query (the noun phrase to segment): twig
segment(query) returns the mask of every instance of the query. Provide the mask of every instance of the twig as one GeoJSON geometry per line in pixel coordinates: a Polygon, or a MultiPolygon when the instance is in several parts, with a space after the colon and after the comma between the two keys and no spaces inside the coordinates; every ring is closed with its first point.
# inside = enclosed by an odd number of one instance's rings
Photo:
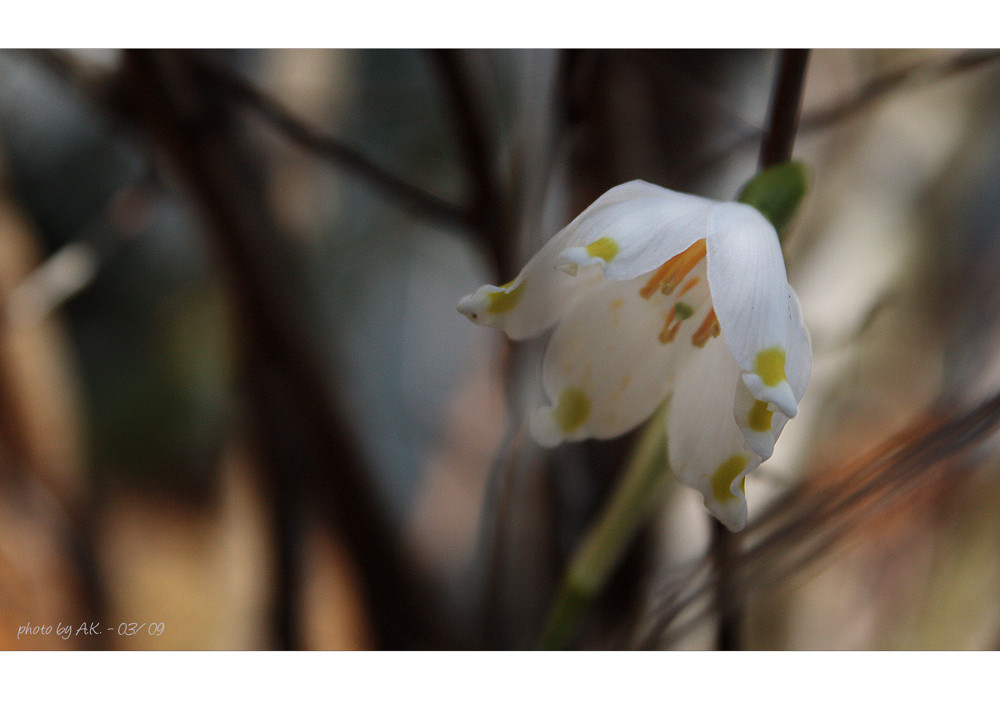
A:
{"type": "MultiPolygon", "coordinates": [[[[911,426],[889,439],[849,467],[847,475],[821,489],[814,489],[811,483],[823,480],[821,475],[804,480],[771,506],[764,516],[745,531],[745,539],[757,541],[739,557],[733,577],[745,583],[753,582],[756,589],[767,590],[786,581],[806,565],[814,564],[850,536],[892,510],[890,505],[936,482],[956,483],[954,469],[944,467],[945,463],[976,446],[1000,427],[1000,393],[975,407],[942,420],[932,412],[922,416],[911,426]]],[[[654,623],[641,639],[638,647],[652,647],[660,641],[670,625],[706,595],[712,585],[712,581],[698,580],[700,568],[685,581],[662,592],[663,602],[651,613],[654,623]]],[[[695,612],[681,628],[672,632],[674,638],[705,617],[711,610],[706,606],[695,612]]]]}
{"type": "MultiPolygon", "coordinates": [[[[1000,60],[1000,50],[971,50],[942,60],[926,60],[876,78],[865,84],[846,99],[835,102],[828,106],[816,109],[801,117],[798,134],[810,133],[836,124],[870,108],[897,89],[917,89],[1000,60]]],[[[700,160],[690,171],[690,175],[697,175],[720,163],[738,151],[761,140],[764,132],[759,129],[746,132],[721,149],[700,160]]]]}
{"type": "Polygon", "coordinates": [[[487,649],[500,649],[504,641],[502,620],[505,614],[501,592],[506,572],[507,545],[510,535],[510,512],[514,498],[514,485],[515,469],[520,465],[519,457],[523,450],[527,428],[523,419],[510,419],[486,481],[487,485],[482,511],[480,537],[483,575],[481,593],[483,647],[487,649]]]}
{"type": "MultiPolygon", "coordinates": [[[[182,52],[217,89],[254,111],[271,124],[289,140],[306,150],[348,171],[400,203],[403,208],[423,217],[465,230],[475,231],[479,229],[478,220],[471,211],[439,197],[381,167],[361,152],[315,129],[293,114],[279,102],[258,89],[233,70],[202,52],[182,52]]],[[[79,90],[85,97],[104,99],[113,77],[110,73],[80,61],[64,50],[27,50],[26,54],[33,57],[79,90]]]]}
{"type": "Polygon", "coordinates": [[[441,75],[456,132],[459,147],[472,180],[472,189],[468,204],[468,218],[486,241],[486,246],[494,261],[497,275],[505,280],[513,270],[511,258],[513,253],[506,239],[507,232],[502,224],[502,201],[493,158],[497,155],[495,141],[489,130],[490,123],[469,79],[466,69],[457,50],[431,50],[430,56],[441,75]]]}
{"type": "MultiPolygon", "coordinates": [[[[14,367],[19,350],[13,344],[15,325],[6,310],[12,290],[11,285],[4,283],[0,297],[0,478],[1,496],[10,499],[20,499],[31,511],[32,517],[45,524],[53,541],[64,551],[74,570],[81,613],[89,620],[101,620],[108,611],[108,595],[97,552],[96,531],[101,500],[93,478],[78,470],[79,463],[68,464],[64,462],[56,472],[40,454],[38,438],[32,436],[30,406],[24,398],[15,397],[18,369],[14,367]],[[79,489],[67,486],[70,480],[83,485],[79,489]]],[[[8,191],[2,165],[0,165],[0,199],[6,199],[8,191]]],[[[93,648],[106,649],[111,645],[111,640],[99,638],[88,641],[93,648]]],[[[61,437],[49,432],[45,438],[61,437]]]]}
{"type": "Polygon", "coordinates": [[[218,89],[260,115],[294,143],[352,173],[400,203],[402,207],[424,217],[467,230],[476,230],[479,224],[476,218],[467,210],[437,196],[379,166],[361,152],[315,129],[293,115],[280,103],[264,93],[231,69],[203,53],[192,54],[188,57],[199,67],[218,89]]]}
{"type": "Polygon", "coordinates": [[[811,112],[802,118],[800,129],[803,133],[823,128],[846,119],[868,108],[894,90],[901,88],[918,88],[982,66],[1000,59],[1000,50],[972,50],[939,61],[929,60],[879,77],[864,85],[846,100],[811,112]]]}
{"type": "Polygon", "coordinates": [[[801,99],[809,50],[783,50],[779,57],[779,65],[775,79],[766,131],[761,146],[759,163],[761,170],[791,160],[801,103],[801,99]]]}
{"type": "Polygon", "coordinates": [[[286,645],[297,647],[295,624],[298,566],[296,542],[298,521],[305,506],[300,486],[325,496],[320,502],[332,510],[337,527],[357,566],[378,645],[391,648],[435,646],[425,605],[429,597],[423,583],[405,559],[388,515],[381,507],[362,457],[337,415],[315,349],[302,328],[294,283],[273,254],[282,244],[267,206],[259,162],[247,153],[229,107],[186,52],[129,51],[126,56],[122,93],[124,109],[165,151],[206,219],[210,243],[228,280],[227,288],[244,336],[244,388],[250,405],[262,459],[271,488],[281,552],[279,591],[282,595],[274,617],[286,645]]]}

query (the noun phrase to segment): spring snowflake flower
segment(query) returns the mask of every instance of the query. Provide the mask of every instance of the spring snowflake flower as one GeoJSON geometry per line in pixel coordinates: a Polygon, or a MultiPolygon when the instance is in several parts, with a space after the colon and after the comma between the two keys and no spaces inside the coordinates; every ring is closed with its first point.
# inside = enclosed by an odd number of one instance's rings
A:
{"type": "Polygon", "coordinates": [[[771,455],[782,428],[795,415],[811,369],[811,346],[795,293],[789,286],[776,230],[761,213],[747,204],[717,201],[675,192],[639,180],[610,189],[547,243],[514,280],[501,287],[486,285],[459,301],[458,310],[476,323],[503,330],[511,339],[528,339],[555,326],[544,357],[542,379],[550,404],[532,415],[531,433],[542,445],[619,435],[644,422],[669,395],[667,441],[670,466],[680,480],[702,492],[706,508],[734,532],[746,525],[745,477],[771,455]]]}

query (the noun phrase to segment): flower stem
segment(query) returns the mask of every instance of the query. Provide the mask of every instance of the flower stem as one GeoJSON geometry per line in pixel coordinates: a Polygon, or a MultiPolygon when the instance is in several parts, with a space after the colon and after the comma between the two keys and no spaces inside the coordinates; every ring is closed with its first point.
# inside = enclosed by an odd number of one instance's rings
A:
{"type": "MultiPolygon", "coordinates": [[[[767,127],[760,151],[760,167],[763,172],[742,191],[740,201],[756,206],[774,225],[781,234],[805,192],[805,175],[801,164],[790,164],[798,122],[809,49],[787,49],[781,51],[772,91],[767,127]],[[783,169],[773,168],[780,164],[787,164],[783,169]]],[[[715,607],[717,612],[716,648],[720,650],[742,650],[742,614],[738,595],[734,588],[734,561],[740,550],[739,540],[717,521],[712,520],[711,549],[716,571],[715,607]]]]}
{"type": "MultiPolygon", "coordinates": [[[[670,471],[665,438],[666,402],[647,423],[613,497],[574,555],[557,595],[539,645],[543,649],[563,649],[568,645],[593,600],[601,591],[637,531],[659,507],[663,500],[670,471]]],[[[789,160],[796,130],[808,50],[785,50],[781,53],[773,91],[767,132],[761,151],[761,167],[766,168],[789,160]]],[[[806,177],[801,164],[793,164],[753,180],[743,190],[740,200],[757,207],[781,232],[805,192],[806,177]]],[[[717,572],[716,604],[719,615],[718,644],[723,650],[740,648],[740,613],[732,587],[732,561],[738,550],[738,542],[719,522],[713,522],[712,552],[717,572]]]]}
{"type": "Polygon", "coordinates": [[[659,507],[665,496],[670,470],[667,462],[665,416],[666,408],[664,404],[648,422],[621,478],[621,483],[596,524],[588,533],[571,562],[552,608],[548,622],[539,644],[540,649],[564,649],[570,641],[583,615],[604,586],[636,532],[659,507]]]}
{"type": "Polygon", "coordinates": [[[779,54],[777,71],[774,82],[767,125],[767,130],[762,143],[759,159],[760,168],[765,169],[778,164],[788,162],[791,158],[801,105],[802,92],[809,53],[809,49],[785,49],[779,54]]]}

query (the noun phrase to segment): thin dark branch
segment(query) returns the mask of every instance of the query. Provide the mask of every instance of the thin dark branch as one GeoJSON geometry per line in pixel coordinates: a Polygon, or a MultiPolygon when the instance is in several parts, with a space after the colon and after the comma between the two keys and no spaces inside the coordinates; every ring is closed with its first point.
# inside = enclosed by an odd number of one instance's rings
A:
{"type": "Polygon", "coordinates": [[[671,102],[677,110],[689,113],[691,121],[703,122],[710,121],[727,134],[739,135],[748,130],[756,129],[758,124],[747,120],[733,105],[732,99],[692,72],[691,67],[678,59],[674,52],[644,51],[632,52],[635,61],[648,72],[649,77],[658,87],[663,97],[671,102]]]}
{"type": "MultiPolygon", "coordinates": [[[[398,202],[404,208],[419,216],[472,232],[479,230],[478,218],[468,210],[433,194],[381,167],[361,152],[319,131],[292,114],[280,103],[255,87],[236,72],[202,52],[184,53],[218,89],[257,113],[291,141],[306,150],[350,172],[398,202]]],[[[109,73],[79,61],[65,50],[31,50],[26,52],[79,90],[85,97],[103,99],[111,78],[109,73]]]]}
{"type": "Polygon", "coordinates": [[[504,611],[502,593],[506,570],[507,543],[510,537],[510,512],[514,498],[514,473],[526,433],[523,421],[512,420],[507,423],[501,444],[487,479],[487,488],[483,506],[480,537],[484,572],[481,596],[483,632],[481,638],[486,649],[500,649],[504,647],[504,611]]]}
{"type": "Polygon", "coordinates": [[[786,162],[791,158],[797,126],[809,50],[805,49],[781,50],[779,57],[779,64],[774,84],[766,132],[761,147],[759,164],[762,169],[786,162]]]}
{"type": "MultiPolygon", "coordinates": [[[[912,426],[892,437],[850,466],[848,471],[823,488],[816,488],[813,482],[831,479],[819,474],[805,479],[770,507],[762,518],[743,532],[742,540],[754,542],[735,561],[734,580],[742,587],[760,592],[771,590],[848,542],[849,537],[894,512],[893,504],[936,486],[959,486],[975,469],[947,465],[955,458],[967,453],[1000,428],[1000,393],[976,406],[943,419],[932,412],[918,418],[912,426]]],[[[663,635],[674,625],[669,637],[675,639],[709,614],[713,610],[703,603],[713,584],[700,565],[687,577],[661,591],[662,602],[652,613],[653,625],[642,637],[638,647],[650,647],[663,642],[663,635]],[[675,623],[687,612],[686,621],[677,627],[675,623]]]]}
{"type": "Polygon", "coordinates": [[[430,50],[430,56],[441,77],[460,150],[471,178],[471,191],[468,216],[486,242],[486,246],[494,261],[498,277],[505,279],[514,270],[510,260],[513,252],[505,239],[506,231],[502,225],[502,196],[493,159],[497,154],[495,137],[489,131],[490,122],[471,81],[459,50],[430,50]]]}
{"type": "Polygon", "coordinates": [[[736,602],[738,594],[734,589],[734,559],[737,554],[739,541],[719,520],[711,519],[711,535],[710,553],[716,573],[715,586],[715,607],[717,616],[716,645],[717,650],[738,650],[742,648],[741,637],[742,618],[740,607],[736,602]]]}
{"type": "MultiPolygon", "coordinates": [[[[876,78],[865,84],[847,98],[807,113],[800,118],[798,130],[800,135],[829,127],[871,108],[898,89],[916,89],[987,65],[1000,59],[1000,50],[971,50],[940,60],[926,60],[876,78]]],[[[764,130],[752,130],[743,134],[721,149],[701,160],[690,171],[690,175],[697,175],[721,163],[740,150],[761,141],[764,130]]]]}
{"type": "Polygon", "coordinates": [[[283,244],[267,204],[261,161],[249,151],[227,102],[185,52],[132,51],[127,54],[121,90],[122,110],[164,150],[206,221],[209,242],[226,278],[228,291],[243,337],[244,387],[267,480],[274,491],[274,509],[283,555],[279,591],[287,602],[274,619],[295,644],[293,599],[297,594],[296,517],[301,517],[309,504],[327,508],[358,570],[377,644],[388,648],[431,647],[442,644],[430,635],[429,591],[402,551],[397,530],[379,500],[365,462],[339,416],[338,403],[330,392],[318,354],[305,329],[294,278],[276,257],[283,244]],[[306,491],[316,495],[310,503],[302,501],[306,491]]]}
{"type": "Polygon", "coordinates": [[[431,50],[429,55],[440,74],[456,132],[457,141],[467,168],[472,176],[472,197],[470,201],[473,218],[480,222],[484,220],[483,211],[487,211],[498,191],[498,187],[491,158],[495,155],[494,141],[489,134],[488,125],[484,110],[477,97],[459,53],[455,50],[431,50]]]}
{"type": "Polygon", "coordinates": [[[361,152],[319,131],[292,114],[280,103],[257,88],[233,70],[203,53],[191,53],[191,57],[219,89],[268,121],[290,141],[352,173],[417,215],[468,230],[477,230],[479,223],[475,216],[467,210],[437,196],[381,167],[361,152]]]}
{"type": "Polygon", "coordinates": [[[1000,59],[1000,50],[972,50],[938,61],[933,60],[922,62],[875,79],[863,86],[847,99],[827,107],[810,112],[801,121],[800,131],[807,132],[827,127],[844,120],[868,108],[895,90],[902,88],[914,89],[975,69],[1000,59]]]}

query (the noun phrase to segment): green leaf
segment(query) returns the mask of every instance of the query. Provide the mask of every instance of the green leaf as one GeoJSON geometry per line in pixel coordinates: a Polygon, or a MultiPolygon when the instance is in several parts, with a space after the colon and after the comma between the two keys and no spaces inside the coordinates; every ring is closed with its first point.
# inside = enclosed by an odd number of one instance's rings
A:
{"type": "Polygon", "coordinates": [[[755,207],[769,220],[778,232],[779,237],[783,237],[786,229],[806,193],[808,185],[808,170],[804,163],[793,161],[772,167],[758,174],[744,185],[739,194],[738,201],[755,207]]]}

